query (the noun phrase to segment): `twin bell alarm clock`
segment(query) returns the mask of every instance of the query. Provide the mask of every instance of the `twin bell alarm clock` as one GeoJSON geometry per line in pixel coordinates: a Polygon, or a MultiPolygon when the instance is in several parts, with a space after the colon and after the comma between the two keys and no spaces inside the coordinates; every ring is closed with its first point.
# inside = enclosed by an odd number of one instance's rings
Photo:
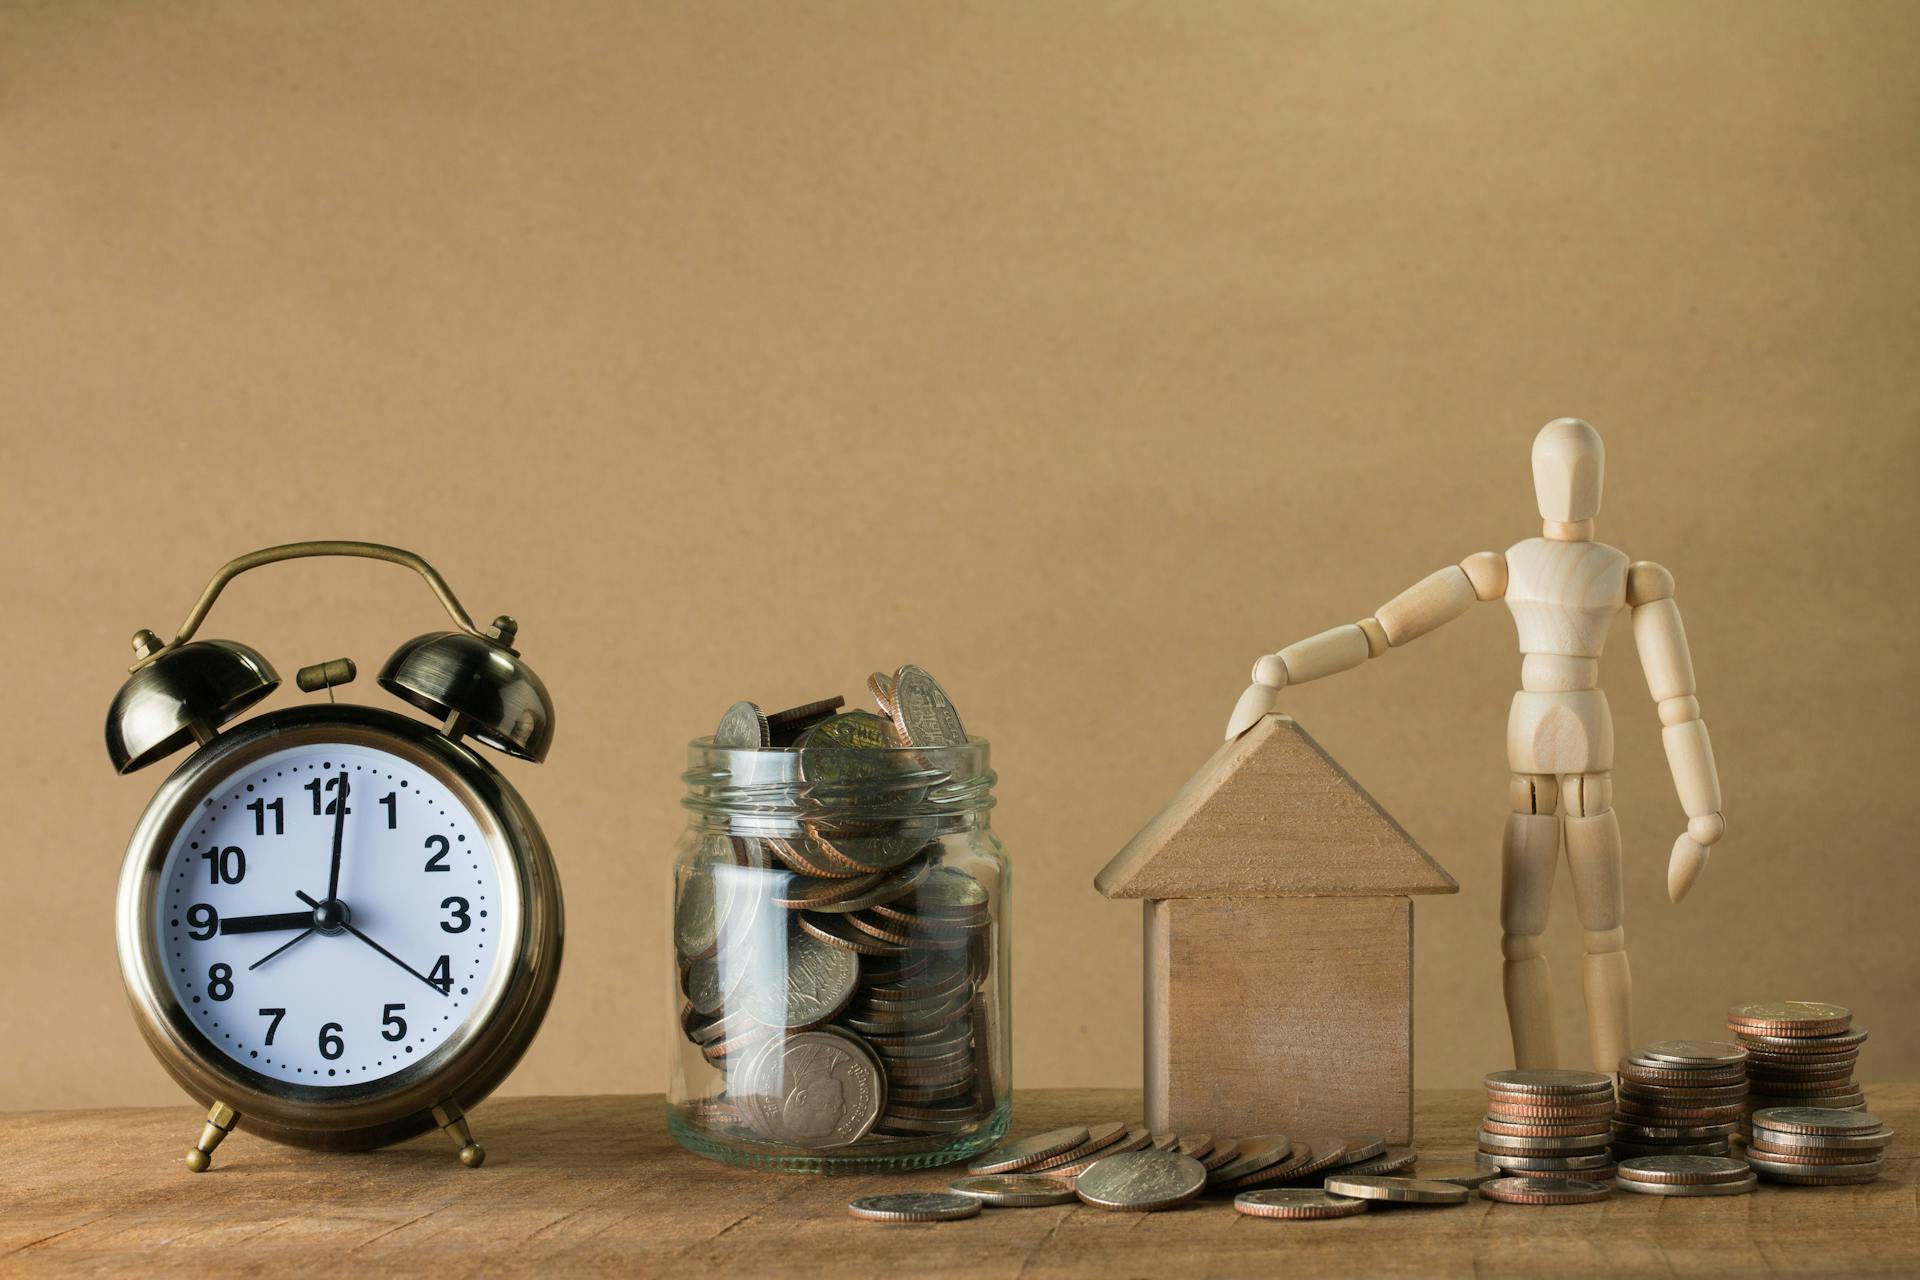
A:
{"type": "Polygon", "coordinates": [[[133,637],[137,661],[107,712],[106,743],[114,767],[124,775],[191,748],[145,809],[131,838],[118,886],[116,932],[121,970],[139,1028],[166,1070],[210,1112],[186,1165],[197,1173],[236,1124],[282,1143],[325,1149],[370,1149],[439,1127],[452,1137],[469,1168],[485,1159],[464,1114],[504,1079],[536,1034],[555,988],[563,945],[562,897],[550,851],[530,810],[475,746],[537,763],[547,755],[555,724],[547,689],[514,648],[516,625],[509,616],[477,628],[438,573],[414,553],[372,543],[329,541],[271,547],[233,560],[215,575],[176,636],[165,643],[144,629],[133,637]],[[247,644],[193,638],[222,589],[241,572],[313,555],[363,557],[411,567],[432,589],[456,626],[403,643],[379,672],[378,685],[428,718],[331,700],[356,671],[344,657],[299,669],[297,687],[328,700],[238,719],[281,683],[272,664],[247,644]]]}

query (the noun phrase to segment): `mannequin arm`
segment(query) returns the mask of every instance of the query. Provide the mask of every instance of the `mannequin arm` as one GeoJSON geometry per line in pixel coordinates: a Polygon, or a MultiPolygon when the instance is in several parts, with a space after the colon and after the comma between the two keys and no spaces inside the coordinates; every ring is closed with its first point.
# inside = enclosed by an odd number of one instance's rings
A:
{"type": "Polygon", "coordinates": [[[1237,737],[1274,709],[1280,689],[1349,670],[1392,648],[1402,646],[1465,613],[1477,601],[1497,599],[1506,592],[1507,570],[1503,554],[1486,551],[1434,573],[1379,607],[1371,617],[1305,638],[1256,662],[1251,684],[1242,696],[1229,722],[1226,738],[1237,737]]]}
{"type": "Polygon", "coordinates": [[[1689,819],[1688,830],[1677,839],[1670,857],[1668,886],[1671,901],[1681,901],[1708,861],[1710,847],[1725,834],[1721,792],[1709,734],[1701,717],[1688,644],[1673,592],[1673,578],[1667,570],[1650,562],[1636,562],[1629,571],[1628,602],[1632,609],[1632,628],[1652,698],[1656,702],[1663,726],[1663,741],[1678,796],[1689,819]]]}

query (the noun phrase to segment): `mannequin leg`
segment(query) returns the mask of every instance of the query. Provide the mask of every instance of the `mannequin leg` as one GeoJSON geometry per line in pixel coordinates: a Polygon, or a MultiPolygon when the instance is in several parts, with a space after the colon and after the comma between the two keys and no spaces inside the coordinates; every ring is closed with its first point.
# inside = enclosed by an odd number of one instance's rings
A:
{"type": "Polygon", "coordinates": [[[1577,909],[1584,935],[1585,954],[1583,979],[1593,1069],[1612,1073],[1631,1045],[1632,984],[1623,931],[1624,902],[1620,835],[1611,802],[1610,774],[1569,775],[1561,784],[1567,812],[1565,822],[1568,857],[1577,909]]]}
{"type": "Polygon", "coordinates": [[[1503,837],[1501,914],[1504,991],[1516,1066],[1523,1068],[1550,1068],[1559,1065],[1552,1010],[1550,972],[1541,944],[1547,921],[1559,840],[1559,820],[1555,815],[1557,784],[1552,776],[1515,774],[1510,785],[1510,812],[1503,837]]]}

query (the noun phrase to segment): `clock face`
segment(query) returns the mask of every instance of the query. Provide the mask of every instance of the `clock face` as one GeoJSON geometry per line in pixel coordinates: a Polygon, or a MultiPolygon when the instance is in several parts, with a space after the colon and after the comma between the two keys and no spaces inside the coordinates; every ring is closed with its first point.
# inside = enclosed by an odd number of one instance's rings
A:
{"type": "Polygon", "coordinates": [[[501,884],[514,885],[511,868],[454,789],[410,758],[358,744],[306,743],[260,756],[212,782],[172,841],[151,905],[154,934],[174,998],[208,1042],[237,1063],[270,1079],[322,1089],[359,1086],[394,1075],[425,1059],[484,1010],[517,928],[501,884]]]}

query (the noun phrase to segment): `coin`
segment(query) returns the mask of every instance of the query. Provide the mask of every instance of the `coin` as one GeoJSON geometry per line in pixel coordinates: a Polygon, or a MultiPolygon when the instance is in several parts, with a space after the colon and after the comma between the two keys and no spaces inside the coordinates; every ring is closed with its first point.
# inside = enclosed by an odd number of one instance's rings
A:
{"type": "Polygon", "coordinates": [[[1216,1139],[1210,1149],[1201,1159],[1204,1167],[1211,1171],[1233,1160],[1238,1155],[1238,1142],[1231,1139],[1216,1139]]]}
{"type": "Polygon", "coordinates": [[[1795,1176],[1846,1176],[1876,1174],[1882,1169],[1884,1162],[1879,1158],[1851,1162],[1814,1164],[1802,1162],[1779,1160],[1759,1153],[1749,1152],[1748,1161],[1752,1168],[1766,1175],[1781,1174],[1795,1176]]]}
{"type": "Polygon", "coordinates": [[[1603,1073],[1564,1069],[1516,1069],[1491,1072],[1484,1079],[1485,1087],[1491,1092],[1557,1095],[1579,1095],[1611,1092],[1614,1082],[1603,1073]]]}
{"type": "Polygon", "coordinates": [[[1870,1132],[1884,1127],[1879,1118],[1867,1112],[1840,1111],[1813,1107],[1782,1107],[1763,1109],[1754,1113],[1752,1122],[1756,1130],[1764,1128],[1786,1133],[1851,1135],[1870,1132]]]}
{"type": "Polygon", "coordinates": [[[1400,1204],[1449,1205],[1465,1203],[1469,1196],[1468,1189],[1456,1183],[1423,1179],[1367,1175],[1361,1176],[1335,1174],[1325,1179],[1325,1190],[1332,1194],[1368,1200],[1377,1200],[1400,1204]]]}
{"type": "Polygon", "coordinates": [[[1757,1175],[1749,1173],[1737,1180],[1714,1183],[1662,1183],[1619,1178],[1615,1184],[1616,1189],[1629,1193],[1682,1197],[1728,1196],[1746,1194],[1756,1189],[1759,1180],[1757,1175]]]}
{"type": "Polygon", "coordinates": [[[1343,1176],[1396,1174],[1413,1168],[1417,1161],[1416,1153],[1412,1147],[1389,1147],[1380,1155],[1355,1163],[1342,1163],[1337,1171],[1343,1176]]]}
{"type": "Polygon", "coordinates": [[[1478,1188],[1480,1196],[1486,1199],[1504,1203],[1528,1205],[1562,1205],[1592,1203],[1607,1199],[1612,1191],[1608,1184],[1577,1179],[1559,1180],[1519,1177],[1493,1179],[1478,1188]]]}
{"type": "Polygon", "coordinates": [[[751,1018],[769,1027],[799,1030],[813,1027],[832,1019],[845,1007],[856,989],[859,973],[859,957],[850,951],[831,946],[806,933],[797,931],[788,934],[781,974],[761,973],[741,988],[741,1005],[751,1018]]]}
{"type": "Polygon", "coordinates": [[[1311,1143],[1304,1144],[1310,1156],[1307,1161],[1291,1170],[1288,1180],[1301,1181],[1314,1177],[1322,1172],[1339,1166],[1347,1157],[1346,1140],[1341,1136],[1329,1135],[1314,1138],[1311,1143]]]}
{"type": "Polygon", "coordinates": [[[1292,1150],[1291,1140],[1285,1135],[1257,1135],[1239,1140],[1238,1154],[1229,1162],[1210,1171],[1210,1180],[1217,1183],[1225,1183],[1280,1163],[1288,1157],[1292,1150]]]}
{"type": "Polygon", "coordinates": [[[1334,1195],[1322,1189],[1302,1188],[1282,1188],[1244,1191],[1237,1195],[1233,1203],[1236,1210],[1248,1216],[1289,1219],[1323,1219],[1349,1217],[1363,1212],[1369,1207],[1365,1199],[1334,1195]]]}
{"type": "Polygon", "coordinates": [[[1670,1064],[1712,1066],[1731,1066],[1745,1063],[1747,1050],[1736,1044],[1714,1041],[1680,1040],[1655,1041],[1635,1051],[1630,1057],[1650,1059],[1653,1064],[1670,1064]]]}
{"type": "Polygon", "coordinates": [[[1477,1188],[1489,1181],[1504,1176],[1500,1167],[1482,1156],[1477,1163],[1450,1162],[1422,1169],[1421,1177],[1430,1180],[1452,1182],[1470,1189],[1477,1188]]]}
{"type": "Polygon", "coordinates": [[[744,700],[735,703],[724,713],[713,736],[716,746],[725,748],[757,750],[766,748],[770,742],[770,732],[767,718],[756,703],[744,700]]]}
{"type": "Polygon", "coordinates": [[[1733,1005],[1727,1012],[1728,1024],[1773,1035],[1793,1035],[1816,1036],[1845,1032],[1851,1020],[1851,1011],[1843,1006],[1811,1001],[1772,1001],[1733,1005]]]}
{"type": "Polygon", "coordinates": [[[1349,1135],[1345,1138],[1346,1154],[1344,1158],[1347,1164],[1354,1164],[1381,1155],[1386,1149],[1385,1137],[1376,1133],[1364,1133],[1355,1135],[1349,1135]]]}
{"type": "Polygon", "coordinates": [[[1204,1160],[1214,1149],[1214,1140],[1211,1134],[1179,1134],[1176,1149],[1181,1154],[1204,1160]]]}
{"type": "Polygon", "coordinates": [[[1098,1162],[1118,1155],[1144,1151],[1150,1144],[1150,1132],[1143,1127],[1129,1129],[1121,1139],[1076,1161],[1067,1164],[1043,1166],[1045,1171],[1064,1178],[1077,1178],[1098,1162]]]}
{"type": "MultiPolygon", "coordinates": [[[[1129,1126],[1122,1122],[1104,1122],[1086,1127],[1080,1142],[1075,1146],[1039,1159],[1037,1163],[1022,1168],[1035,1172],[1070,1164],[1123,1140],[1127,1135],[1129,1126]]],[[[984,1169],[978,1172],[992,1172],[984,1169]]]]}
{"type": "Polygon", "coordinates": [[[1610,1131],[1610,1120],[1605,1116],[1564,1123],[1524,1124],[1489,1117],[1481,1122],[1486,1131],[1507,1136],[1572,1137],[1606,1133],[1610,1131]]]}
{"type": "Polygon", "coordinates": [[[909,664],[899,668],[894,678],[894,704],[890,714],[901,742],[917,747],[949,747],[966,745],[967,736],[956,710],[943,688],[922,668],[909,664]]]}
{"type": "Polygon", "coordinates": [[[1096,1159],[1077,1179],[1074,1187],[1080,1200],[1100,1208],[1134,1211],[1151,1211],[1170,1208],[1196,1197],[1207,1183],[1207,1173],[1198,1160],[1175,1153],[1144,1150],[1096,1159]]]}
{"type": "Polygon", "coordinates": [[[895,704],[894,678],[883,672],[875,671],[867,678],[867,689],[883,713],[889,717],[893,716],[895,704]]]}
{"type": "Polygon", "coordinates": [[[961,1177],[950,1184],[950,1191],[977,1199],[987,1206],[1013,1208],[1047,1206],[1070,1202],[1076,1199],[1075,1188],[1066,1181],[1046,1175],[1012,1174],[961,1177]]]}
{"type": "Polygon", "coordinates": [[[1635,1157],[1621,1162],[1618,1168],[1618,1177],[1623,1181],[1658,1183],[1710,1183],[1737,1182],[1747,1177],[1750,1171],[1745,1162],[1734,1158],[1688,1156],[1635,1157]]]}
{"type": "Polygon", "coordinates": [[[1542,1154],[1573,1154],[1603,1148],[1609,1144],[1605,1134],[1570,1137],[1516,1137],[1492,1133],[1482,1129],[1477,1136],[1481,1149],[1489,1152],[1510,1151],[1519,1153],[1534,1152],[1542,1154]]]}
{"type": "Polygon", "coordinates": [[[900,766],[888,758],[889,749],[899,746],[891,722],[867,711],[854,711],[837,714],[804,730],[794,743],[802,753],[800,772],[807,781],[817,783],[850,783],[869,780],[897,772],[900,766]]]}
{"type": "Polygon", "coordinates": [[[811,1149],[846,1145],[864,1136],[879,1117],[886,1095],[881,1061],[857,1036],[836,1026],[772,1039],[745,1066],[743,1074],[747,1083],[741,1103],[749,1122],[770,1140],[811,1149]]]}
{"type": "Polygon", "coordinates": [[[1604,1149],[1594,1153],[1577,1155],[1535,1156],[1517,1156],[1509,1154],[1489,1154],[1485,1157],[1500,1168],[1525,1172],[1598,1170],[1612,1166],[1615,1158],[1604,1149]]]}
{"type": "Polygon", "coordinates": [[[1866,1148],[1879,1149],[1890,1144],[1893,1134],[1889,1128],[1883,1127],[1855,1134],[1805,1134],[1755,1127],[1751,1145],[1763,1147],[1784,1147],[1792,1150],[1805,1149],[1823,1149],[1840,1150],[1866,1148]]]}
{"type": "Polygon", "coordinates": [[[870,1196],[853,1200],[849,1205],[849,1213],[856,1218],[885,1222],[931,1222],[957,1220],[976,1216],[981,1212],[982,1202],[978,1197],[948,1193],[895,1194],[870,1196]]]}

